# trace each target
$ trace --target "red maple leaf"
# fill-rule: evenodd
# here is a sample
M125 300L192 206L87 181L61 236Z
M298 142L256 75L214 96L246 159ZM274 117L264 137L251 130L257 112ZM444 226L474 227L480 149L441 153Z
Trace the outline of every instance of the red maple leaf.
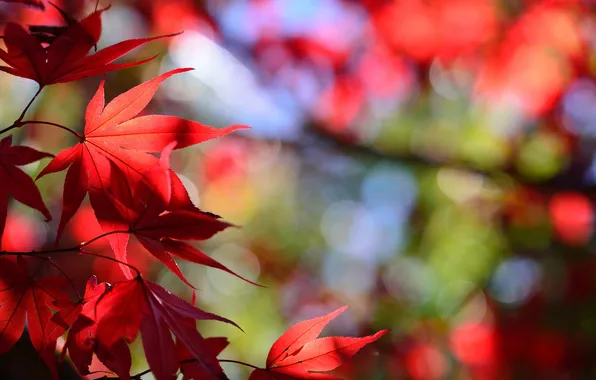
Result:
M140 331L147 360L153 373L158 380L173 378L179 367L178 350L171 334L177 338L178 344L183 346L190 356L207 373L217 379L227 379L217 360L216 353L196 329L194 320L215 320L236 325L232 321L197 308L167 291L162 287L138 277L134 279L116 283L100 296L95 305L95 315L97 326L93 336L99 346L110 348L123 339L131 343Z
M187 68L170 71L139 85L120 95L104 107L104 81L100 84L99 88L87 107L85 119L85 130L80 142L75 146L62 150L43 170L38 177L69 168L65 180L62 215L60 220L57 239L59 238L65 226L79 207L87 192L93 190L100 193L106 193L111 180L112 167L125 174L127 181L134 184L143 181L150 183L147 173L153 168L159 165L159 160L148 152L159 152L171 143L176 142L176 149L182 148L225 135L235 130L248 127L239 125L218 129L196 122L172 116L151 115L136 117L148 104L161 82L174 74L192 70ZM179 193L183 187L178 178L172 178L173 192Z
M39 0L0 0L1 1L5 2L18 3L29 6L37 8L44 10L45 6L43 2Z
M69 82L92 76L141 64L153 58L131 63L111 63L133 49L153 40L173 36L168 35L127 40L105 48L92 55L88 56L89 51L98 43L102 30L101 15L107 8L93 13L79 22L73 23L46 48L42 44L35 36L16 23L7 23L4 32L4 40L7 50L0 49L0 60L4 61L8 66L0 66L0 70L16 76L30 79L39 83L40 87L51 84Z
M65 330L56 325L51 319L53 314L50 305L57 300L69 300L68 295L63 290L67 285L67 280L63 277L50 276L36 279L37 274L45 262L42 262L32 275L25 260L18 256L16 262L5 259L0 259L0 354L7 352L16 342L22 334L26 323L31 341L34 347L40 354L54 374L56 374L54 353L57 339Z
M180 362L180 369L183 375L183 380L200 379L210 380L214 378L202 367L201 367L188 351L185 346L178 341L177 343L178 353L178 359ZM229 342L225 337L218 337L214 338L208 338L204 340L205 349L210 352L210 356L217 356L228 346Z
M248 380L281 380L304 379L338 379L337 377L320 372L330 371L345 363L350 359L364 346L375 341L388 332L388 330L382 330L370 336L357 338L347 337L333 337L317 338L327 324L338 315L347 309L347 305L324 316L300 322L289 328L272 346L267 358L265 369L255 369Z
M61 35L67 31L69 26L77 23L77 20L75 19L68 13L62 9L54 3L49 1L49 4L59 12L66 25L62 26L50 25L29 25L28 28L32 35L39 41L43 43L51 44Z
M89 374L89 368L94 352L99 360L122 379L126 380L130 378L131 356L129 348L124 338L118 340L109 347L101 344L97 337L97 320L101 319L106 310L97 307L98 300L112 287L105 282L98 284L94 275L88 280L84 297L81 303L73 304L61 310L53 318L57 319L58 314L62 320L62 314L68 314L70 322L64 324L72 326L68 334L63 350L63 355L67 353L77 368L80 374L85 375Z
M91 200L96 209L96 215L105 232L119 230L134 235L141 245L188 285L192 287L172 256L194 263L222 270L240 278L254 285L259 285L237 274L222 264L190 245L179 240L204 240L231 226L213 214L201 211L190 203L186 203L186 193L184 189L180 189L184 196L174 194L176 204L172 205L171 176L169 166L169 156L175 144L169 144L162 154L159 165L145 173L152 187L142 180L133 191L126 177L116 168L112 168L110 194L92 193ZM127 263L128 234L121 234L117 236L111 235L115 256L121 263ZM132 278L129 267L125 265L120 265L127 277ZM177 207L181 202L183 207ZM118 197L111 196L118 193Z
M47 153L41 152L25 146L12 146L12 136L8 136L0 141L0 236L1 238L5 226L8 208L9 194L18 201L41 212L47 220L51 220L51 215L44 204L39 191L32 179L23 171L16 166L29 164L46 157L52 157L52 155Z

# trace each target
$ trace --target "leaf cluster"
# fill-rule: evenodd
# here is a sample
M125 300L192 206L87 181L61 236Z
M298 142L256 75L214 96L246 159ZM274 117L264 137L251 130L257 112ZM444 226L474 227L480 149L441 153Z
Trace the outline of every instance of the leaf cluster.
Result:
M93 354L120 379L132 379L130 372L132 359L128 345L140 334L149 368L157 379L173 379L180 371L186 379L227 379L217 356L229 343L224 337L206 338L196 329L196 320L213 320L238 326L224 317L202 310L143 277L143 273L128 262L128 246L131 238L137 239L147 252L155 257L189 286L194 287L180 269L175 258L214 268L243 278L187 242L205 240L233 226L215 214L201 210L193 204L179 177L170 167L170 155L175 151L249 127L235 125L220 129L175 116L157 115L140 115L152 99L160 84L173 75L183 74L192 68L180 68L164 73L121 94L106 104L103 79L86 110L83 134L47 120L24 120L28 108L45 86L72 81L142 64L153 58L131 63L112 63L133 49L153 40L166 38L172 35L126 40L88 55L99 41L102 29L101 16L108 8L95 11L78 22L61 10L67 26L34 29L53 32L44 37L15 23L6 24L4 38L6 50L0 48L1 71L38 82L39 90L20 116L5 132L31 124L41 124L75 134L77 142L54 155L11 143L12 136L5 137L0 143L0 237L4 229L10 197L38 211L49 221L52 217L34 180L18 167L51 157L37 178L66 170L61 213L56 236L57 248L65 228L87 196L103 234L72 247L35 252L0 252L0 354L9 351L22 334L26 324L33 345L56 379L57 375L55 352L58 338L67 334L62 356L68 355L82 375L88 374ZM343 311L345 307L325 316L295 324L272 346L264 369L236 361L255 369L250 380L280 379L337 378L326 373L349 360L359 349L384 335L386 330L364 338L332 337L316 339L325 325ZM79 295L68 274L52 260L53 255L92 255L117 263L127 279L113 284L98 281L92 274L83 295ZM108 240L112 252L98 254L85 249L100 238ZM54 266L61 275L44 275L46 266ZM13 1L42 8L43 2Z

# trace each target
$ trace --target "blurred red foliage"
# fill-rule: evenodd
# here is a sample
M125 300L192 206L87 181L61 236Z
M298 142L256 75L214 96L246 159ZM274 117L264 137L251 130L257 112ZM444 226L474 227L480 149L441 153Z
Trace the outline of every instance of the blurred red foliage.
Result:
M571 245L582 245L587 243L591 237L593 232L594 218L594 210L592 205L588 198L582 194L572 193L558 193L552 197L549 203L549 208L552 222L558 237L565 243Z

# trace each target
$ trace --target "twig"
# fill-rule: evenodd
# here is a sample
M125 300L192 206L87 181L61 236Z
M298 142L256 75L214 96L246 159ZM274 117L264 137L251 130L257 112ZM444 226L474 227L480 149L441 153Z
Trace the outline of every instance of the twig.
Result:
M137 277L141 277L141 274L139 270L134 266L128 263L124 262L112 257L99 254L93 252L87 251L81 248L79 251L81 253L87 255L105 259L111 261L124 265L135 271L137 275Z
M281 141L281 146L295 151L299 154L306 155L314 148L332 149L348 156L366 158L423 168L450 168L476 174L500 183L503 173L519 185L533 189L543 194L548 195L562 191L573 191L586 194L596 193L596 182L592 184L586 184L584 179L585 171L589 168L591 161L586 163L579 158L570 164L565 172L545 181L533 181L525 177L512 165L506 165L502 168L488 169L479 168L463 161L428 157L414 152L389 152L368 144L352 141L332 132L321 126L313 123L307 126L303 135L300 139L293 141Z
M32 98L23 110L21 114L17 120L10 126L0 130L0 134L7 132L15 128L22 126L21 122L23 119L26 113L35 100L41 92L45 86L41 85L40 86L40 87Z
M83 242L75 246L66 248L58 248L49 250L35 251L37 250L29 251L0 251L0 256L32 256L48 254L78 251L82 248L89 245L98 240L107 236L120 233L125 233L129 235L130 231L124 230L116 230L101 234L85 242Z
M83 298L72 280L68 275L58 264L53 261L51 257L48 257L48 262L62 274L67 280L75 292L79 300L83 299Z
M0 251L0 257L5 256L22 256L33 257L46 260L48 261L63 273L68 280L70 278L49 258L42 257L40 256L54 253L77 252L82 254L101 258L124 265L135 271L138 277L141 277L141 273L136 267L132 265L112 257L91 252L83 249L85 247L98 240L113 234L122 233L130 234L130 231L118 230L104 233L88 241L84 242L72 247L38 251L17 252L5 251Z
M82 299L82 298L77 288L70 277L66 273L63 269L59 266L49 257L33 256L28 256L40 260L42 260L49 263L50 264L60 272L66 279L69 283L72 288L76 293L79 300Z
M219 362L226 362L238 364L242 365L255 369L260 369L260 368L255 366L248 363L243 362L229 359L218 359ZM190 362L190 360L188 361L184 361L186 362ZM194 361L194 359L191 360Z
M20 127L25 125L34 124L39 124L52 126L66 131L74 135L80 140L84 140L84 137L75 131L65 126L56 123L44 121L32 120L29 120L25 121L15 122L19 128Z
M18 122L22 121L26 113L35 100L41 92L43 90L44 86L42 85L41 84L38 90L26 106L19 117L16 121L15 124Z
M228 359L218 359L219 362L226 362L238 364L246 366L255 369L260 369L260 368L250 364L239 361ZM143 376L152 372L151 368L143 371L132 376L131 375L131 380L141 380L142 376ZM179 363L180 365L189 363L194 362L197 360L195 359L187 359L189 360L184 360ZM120 379L118 378L112 378L104 377L107 379L113 380Z

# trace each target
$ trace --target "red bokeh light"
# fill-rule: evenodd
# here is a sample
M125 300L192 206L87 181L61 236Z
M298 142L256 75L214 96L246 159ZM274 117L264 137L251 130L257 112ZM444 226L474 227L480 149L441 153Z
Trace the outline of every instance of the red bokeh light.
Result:
M88 205L83 205L72 218L67 227L69 233L75 241L80 241L82 242L90 240L104 233L95 216L93 209ZM91 245L95 248L102 249L110 248L107 239L101 239Z
M405 357L405 365L408 372L414 380L424 380L443 379L448 369L448 363L442 352L433 344L419 344L409 350Z
M462 362L470 366L477 366L490 365L494 363L496 350L495 333L491 326L484 324L465 324L456 328L451 332L450 339L450 344L453 354Z
M569 245L581 245L587 243L592 235L593 227L594 210L590 202L586 196L576 193L560 193L553 196L549 203L549 208L551 220L555 231L560 240Z
M318 114L320 119L326 122L334 132L343 132L359 114L363 108L364 96L362 85L357 79L347 76L337 78L334 84L328 90L323 93L318 110Z
M376 26L389 43L417 61L427 61L435 57L450 59L491 40L495 36L497 29L497 19L494 5L488 0L436 0L428 2L417 0L403 0L392 2L377 11L375 19Z
M39 228L33 220L28 217L18 213L10 212L7 217L6 223L0 246L1 250L14 251L30 251L39 248L45 239L45 235L43 229Z
M228 138L219 142L208 150L203 161L203 172L206 182L210 182L233 177L243 177L246 173L246 167L247 157L249 153L247 144L240 139Z
M582 50L583 43L580 26L573 7L567 7L542 4L529 10L518 18L511 28L507 30L504 38L490 53L477 79L477 95L486 98L493 103L513 102L523 112L533 115L542 114L551 109L566 85L572 78L573 63Z
M413 85L413 80L406 64L403 59L392 54L390 50L382 44L378 44L364 55L360 64L358 74L366 90L370 95L389 98L401 92L405 93L409 93Z

